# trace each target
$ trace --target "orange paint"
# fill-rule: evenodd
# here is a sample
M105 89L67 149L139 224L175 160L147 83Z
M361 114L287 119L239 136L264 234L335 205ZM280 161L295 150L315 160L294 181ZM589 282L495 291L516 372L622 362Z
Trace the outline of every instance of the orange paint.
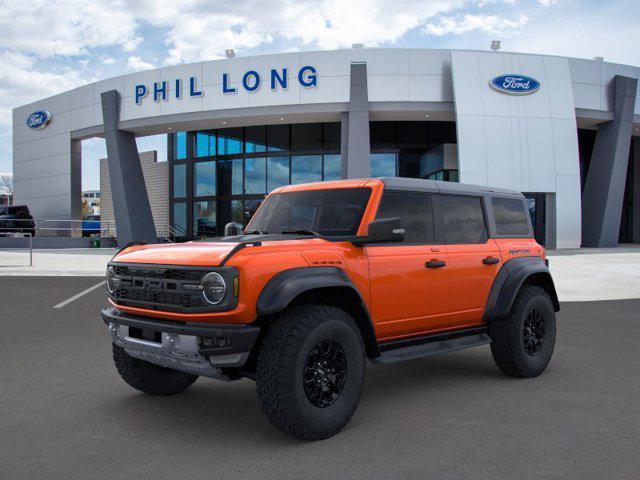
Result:
M239 269L240 297L237 307L233 311L191 314L184 314L113 305L127 313L176 321L247 324L256 320L256 301L269 280L283 270L312 266L341 267L359 291L370 313L378 339L382 341L430 332L437 332L481 324L488 295L500 267L509 259L520 256L544 256L544 249L531 238L513 239L490 239L483 244L465 245L411 245L405 244L356 246L349 242L332 242L319 238L306 238L280 241L264 241L261 246L249 246L237 252L226 264ZM129 247L114 258L116 262L165 265L218 266L236 244L227 242L190 242L182 244L150 245ZM370 188L372 193L357 234L366 236L368 225L375 217L384 187L382 180L365 179L336 181L282 187L270 194L304 190L322 190L340 188ZM426 269L426 261L446 261L446 268ZM491 265L481 262L485 257L497 257L501 262Z

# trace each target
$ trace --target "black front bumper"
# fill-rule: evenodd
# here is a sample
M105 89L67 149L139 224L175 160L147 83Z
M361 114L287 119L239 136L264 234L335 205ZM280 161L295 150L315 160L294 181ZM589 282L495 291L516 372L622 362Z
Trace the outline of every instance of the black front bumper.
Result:
M248 352L252 350L260 331L259 327L245 325L223 324L208 324L193 322L178 322L166 321L133 315L122 312L115 308L111 307L102 310L102 318L106 325L112 324L123 325L139 329L143 331L161 332L194 336L212 340L212 345L199 347L198 353L203 356L220 355ZM216 345L215 341L221 338L229 340L229 345L225 346Z

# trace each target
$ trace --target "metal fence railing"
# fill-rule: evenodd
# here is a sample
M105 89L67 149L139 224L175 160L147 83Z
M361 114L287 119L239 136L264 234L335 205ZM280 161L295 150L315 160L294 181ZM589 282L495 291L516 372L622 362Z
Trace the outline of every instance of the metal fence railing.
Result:
M33 236L66 236L71 237L92 236L112 237L115 233L114 225L110 222L104 221L78 220L62 219L58 220L54 219L8 219L0 218L0 233L29 233Z
M175 243L178 238L187 236L187 231L182 226L166 224L157 230L157 234L159 238L164 239L170 242Z

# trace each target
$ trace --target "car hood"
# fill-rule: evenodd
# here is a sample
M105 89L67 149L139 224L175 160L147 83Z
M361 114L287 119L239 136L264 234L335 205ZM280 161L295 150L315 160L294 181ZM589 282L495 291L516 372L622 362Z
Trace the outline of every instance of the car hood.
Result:
M237 244L236 242L210 242L206 243L194 242L186 242L188 243L168 244L140 245L130 247L115 256L113 260L118 262L147 264L170 265L211 266L218 266Z

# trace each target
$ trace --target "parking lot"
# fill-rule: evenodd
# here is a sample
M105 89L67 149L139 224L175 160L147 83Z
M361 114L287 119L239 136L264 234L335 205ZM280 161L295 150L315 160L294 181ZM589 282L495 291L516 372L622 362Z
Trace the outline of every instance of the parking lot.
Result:
M493 363L488 347L403 363L369 367L361 404L350 424L336 437L317 443L299 442L281 434L270 426L260 411L253 382L246 380L227 384L201 379L183 394L166 398L148 397L128 387L118 376L112 364L109 338L98 313L106 298L101 286L64 305L65 301L103 280L95 277L1 277L0 282L1 319L0 356L0 479L186 478L337 479L363 478L442 479L456 478L493 479L536 478L637 478L640 471L640 300L564 303L558 318L558 337L555 355L546 373L534 380L515 380L502 375Z

